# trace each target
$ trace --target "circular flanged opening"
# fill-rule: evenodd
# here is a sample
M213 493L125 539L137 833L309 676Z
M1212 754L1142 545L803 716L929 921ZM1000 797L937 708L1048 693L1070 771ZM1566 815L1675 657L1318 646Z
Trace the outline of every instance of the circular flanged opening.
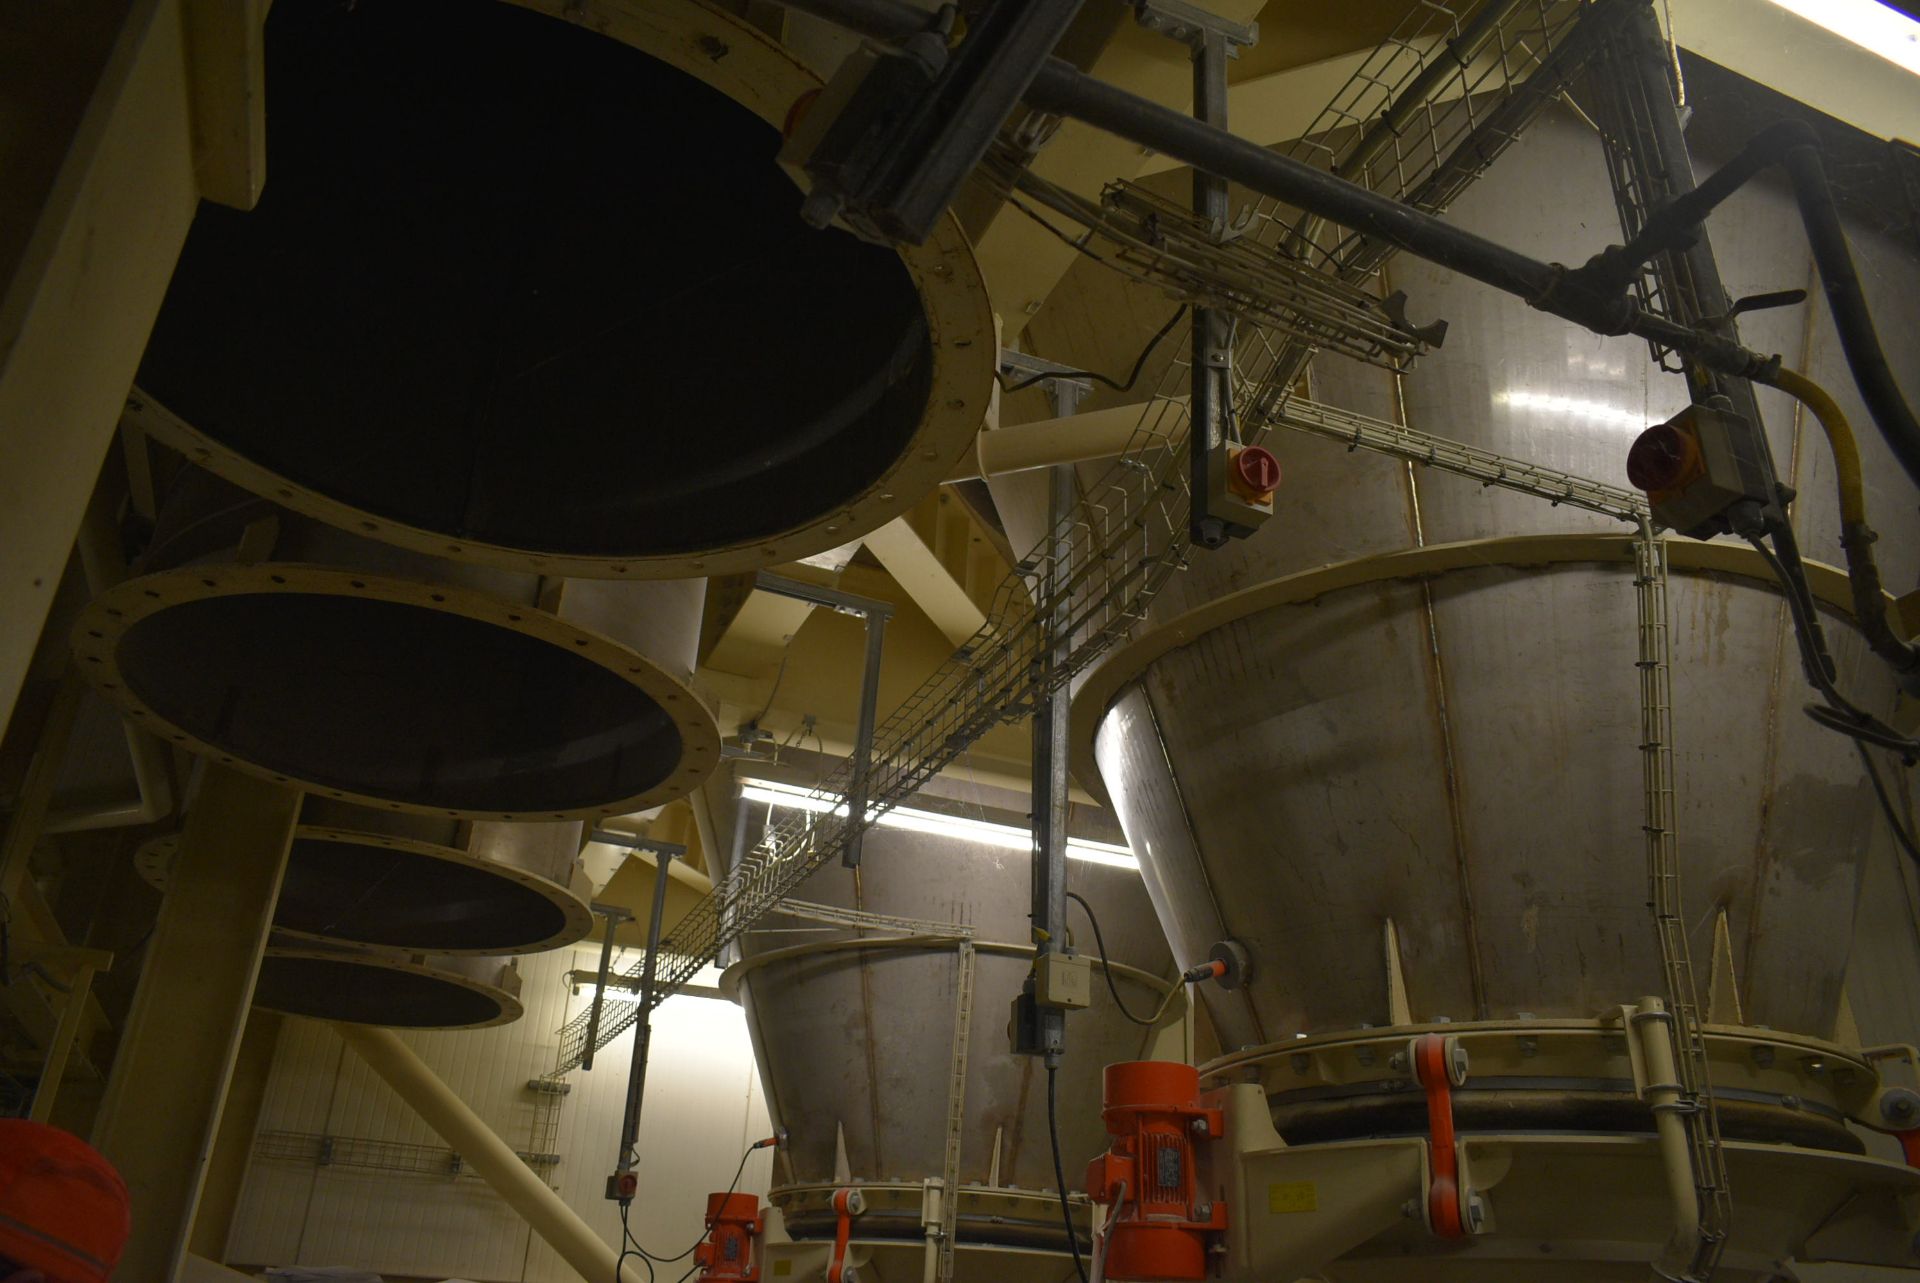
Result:
M592 928L591 910L568 890L534 874L431 843L303 825L296 830L273 920L275 930L289 936L449 955L493 955L539 951L560 947L583 938ZM179 843L175 834L144 842L134 856L137 871L153 886L164 890Z
M505 990L407 959L268 948L262 962L254 994L255 1006L315 1019L401 1028L471 1028L509 1023L524 1014L520 1001Z
M539 611L472 591L303 566L268 564L155 574L120 585L88 606L75 632L76 653L89 680L152 732L193 751L323 796L440 815L511 820L575 819L631 812L681 795L700 783L718 759L718 729L690 690L627 648Z
M274 919L276 928L292 934L449 954L493 954L553 948L583 938L591 928L590 910L565 890L538 876L469 857L453 849L366 834L303 827L296 832Z
M342 6L330 0L285 0L267 22L269 182L255 211L203 207L180 260L138 378L198 461L257 491L348 528L443 554L600 575L732 570L833 547L905 509L962 453L985 408L993 345L984 289L956 226L907 256L799 221L800 192L775 162L781 134L764 113L787 108L810 84L780 49L714 13L697 40L639 23L647 51L511 4L434 0ZM758 75L747 107L706 82ZM696 77L662 59L711 63Z

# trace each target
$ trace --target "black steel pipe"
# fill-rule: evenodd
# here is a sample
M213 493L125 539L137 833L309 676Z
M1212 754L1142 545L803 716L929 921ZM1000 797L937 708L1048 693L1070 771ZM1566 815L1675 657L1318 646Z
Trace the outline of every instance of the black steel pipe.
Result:
M1602 333L1625 333L1634 310L1623 288L1603 297L1566 287L1571 274L1302 162L1279 154L1087 76L1056 58L1044 67L1029 90L1028 101L1039 109L1073 117L1341 225L1528 301L1533 305Z
M1605 334L1625 333L1635 311L1623 287L1601 297L1568 283L1573 274L1451 225L1434 216L1095 79L1057 57L1046 60L1027 91L1026 102L1040 110L1070 116L1191 165L1522 298L1533 305ZM929 26L929 16L897 0L780 0L787 5L879 39L902 39Z
M1631 299L1618 266L1628 255L1619 249L1599 256L1577 271L1535 259L1312 166L1278 154L1088 76L1055 57L1044 64L1026 95L1030 106L1080 120L1513 295L1542 310L1604 335L1634 333L1677 349L1719 373L1765 381L1775 363L1734 340L1644 312ZM1841 276L1829 291L1849 313L1841 333L1851 361L1858 350L1867 379L1861 390L1906 465L1909 457L1900 444L1904 401L1888 394L1892 375L1875 376L1885 365L1858 297L1857 278ZM781 0L789 6L881 38L898 38L926 28L926 15L894 0ZM1633 244L1641 251L1658 223L1668 237L1684 216L1688 228L1768 162L1744 154L1659 215ZM1911 473L1920 481L1920 427L1914 427ZM1770 129L1761 138L1782 136Z

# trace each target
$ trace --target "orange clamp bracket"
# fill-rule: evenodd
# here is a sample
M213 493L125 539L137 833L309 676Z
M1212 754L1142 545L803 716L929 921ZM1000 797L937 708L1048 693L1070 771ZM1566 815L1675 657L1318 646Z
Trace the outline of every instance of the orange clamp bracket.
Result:
M1920 1129L1895 1131L1893 1134L1901 1143L1905 1164L1911 1168L1920 1168Z
M1416 1038L1412 1049L1415 1078L1425 1091L1430 1135L1430 1177L1427 1215L1434 1233L1446 1239L1465 1236L1464 1220L1462 1216L1452 1092L1455 1084L1447 1038L1437 1034L1426 1034Z
M851 1232L851 1219L865 1210L864 1194L858 1189L846 1187L835 1191L832 1197L832 1206L836 1216L835 1244L827 1273L827 1283L856 1283L854 1270L845 1263Z

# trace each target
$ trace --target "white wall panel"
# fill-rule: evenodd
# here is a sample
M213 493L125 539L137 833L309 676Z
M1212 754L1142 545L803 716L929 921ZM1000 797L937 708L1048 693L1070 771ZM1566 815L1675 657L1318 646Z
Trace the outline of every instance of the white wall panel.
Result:
M256 1155L243 1189L226 1258L247 1265L347 1265L396 1275L455 1276L484 1283L572 1283L579 1277L481 1182L469 1176L403 1173ZM631 1216L634 1234L653 1252L677 1253L700 1236L706 1194L726 1188L746 1145L770 1130L742 1013L729 1002L678 996L656 1013L641 1139L641 1192ZM569 968L596 966L597 950L580 948L520 959L525 1017L500 1029L403 1034L429 1065L516 1149L537 1149L541 1098L525 1085L554 1065L560 1026L592 997L589 989L574 997L564 979ZM442 1143L324 1024L293 1020L281 1038L259 1129L441 1148ZM551 1182L610 1245L619 1243L617 1208L601 1196L615 1157L632 1047L631 1032L603 1049L593 1071L570 1074L572 1090L561 1102ZM747 1164L739 1189L764 1195L770 1175L769 1151L760 1151Z

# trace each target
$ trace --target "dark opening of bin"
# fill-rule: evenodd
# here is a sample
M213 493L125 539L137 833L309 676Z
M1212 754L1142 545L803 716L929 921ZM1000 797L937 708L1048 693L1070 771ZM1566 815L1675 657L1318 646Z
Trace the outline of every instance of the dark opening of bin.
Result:
M262 961L254 996L255 1005L312 1018L406 1028L482 1025L497 1020L504 1011L499 998L452 981L383 965L374 960L322 958L268 954Z
M330 838L297 837L292 847L274 920L278 927L353 942L419 949L430 952L518 950L552 939L567 925L567 915L550 892L482 867L407 850Z
M431 533L535 552L588 557L677 555L779 536L853 500L904 453L927 408L932 356L923 304L898 254L838 231L816 232L798 220L799 191L775 164L779 133L748 109L664 62L607 37L506 4L463 0L281 0L267 25L268 183L255 211L201 207L138 378L157 399L219 444L312 492Z
M187 600L133 623L117 646L118 665L128 690L162 719L243 762L288 776L315 791L333 790L424 807L529 817L608 804L644 793L669 777L681 759L682 739L677 726L651 697L619 675L554 644L465 616L378 599L288 591Z

